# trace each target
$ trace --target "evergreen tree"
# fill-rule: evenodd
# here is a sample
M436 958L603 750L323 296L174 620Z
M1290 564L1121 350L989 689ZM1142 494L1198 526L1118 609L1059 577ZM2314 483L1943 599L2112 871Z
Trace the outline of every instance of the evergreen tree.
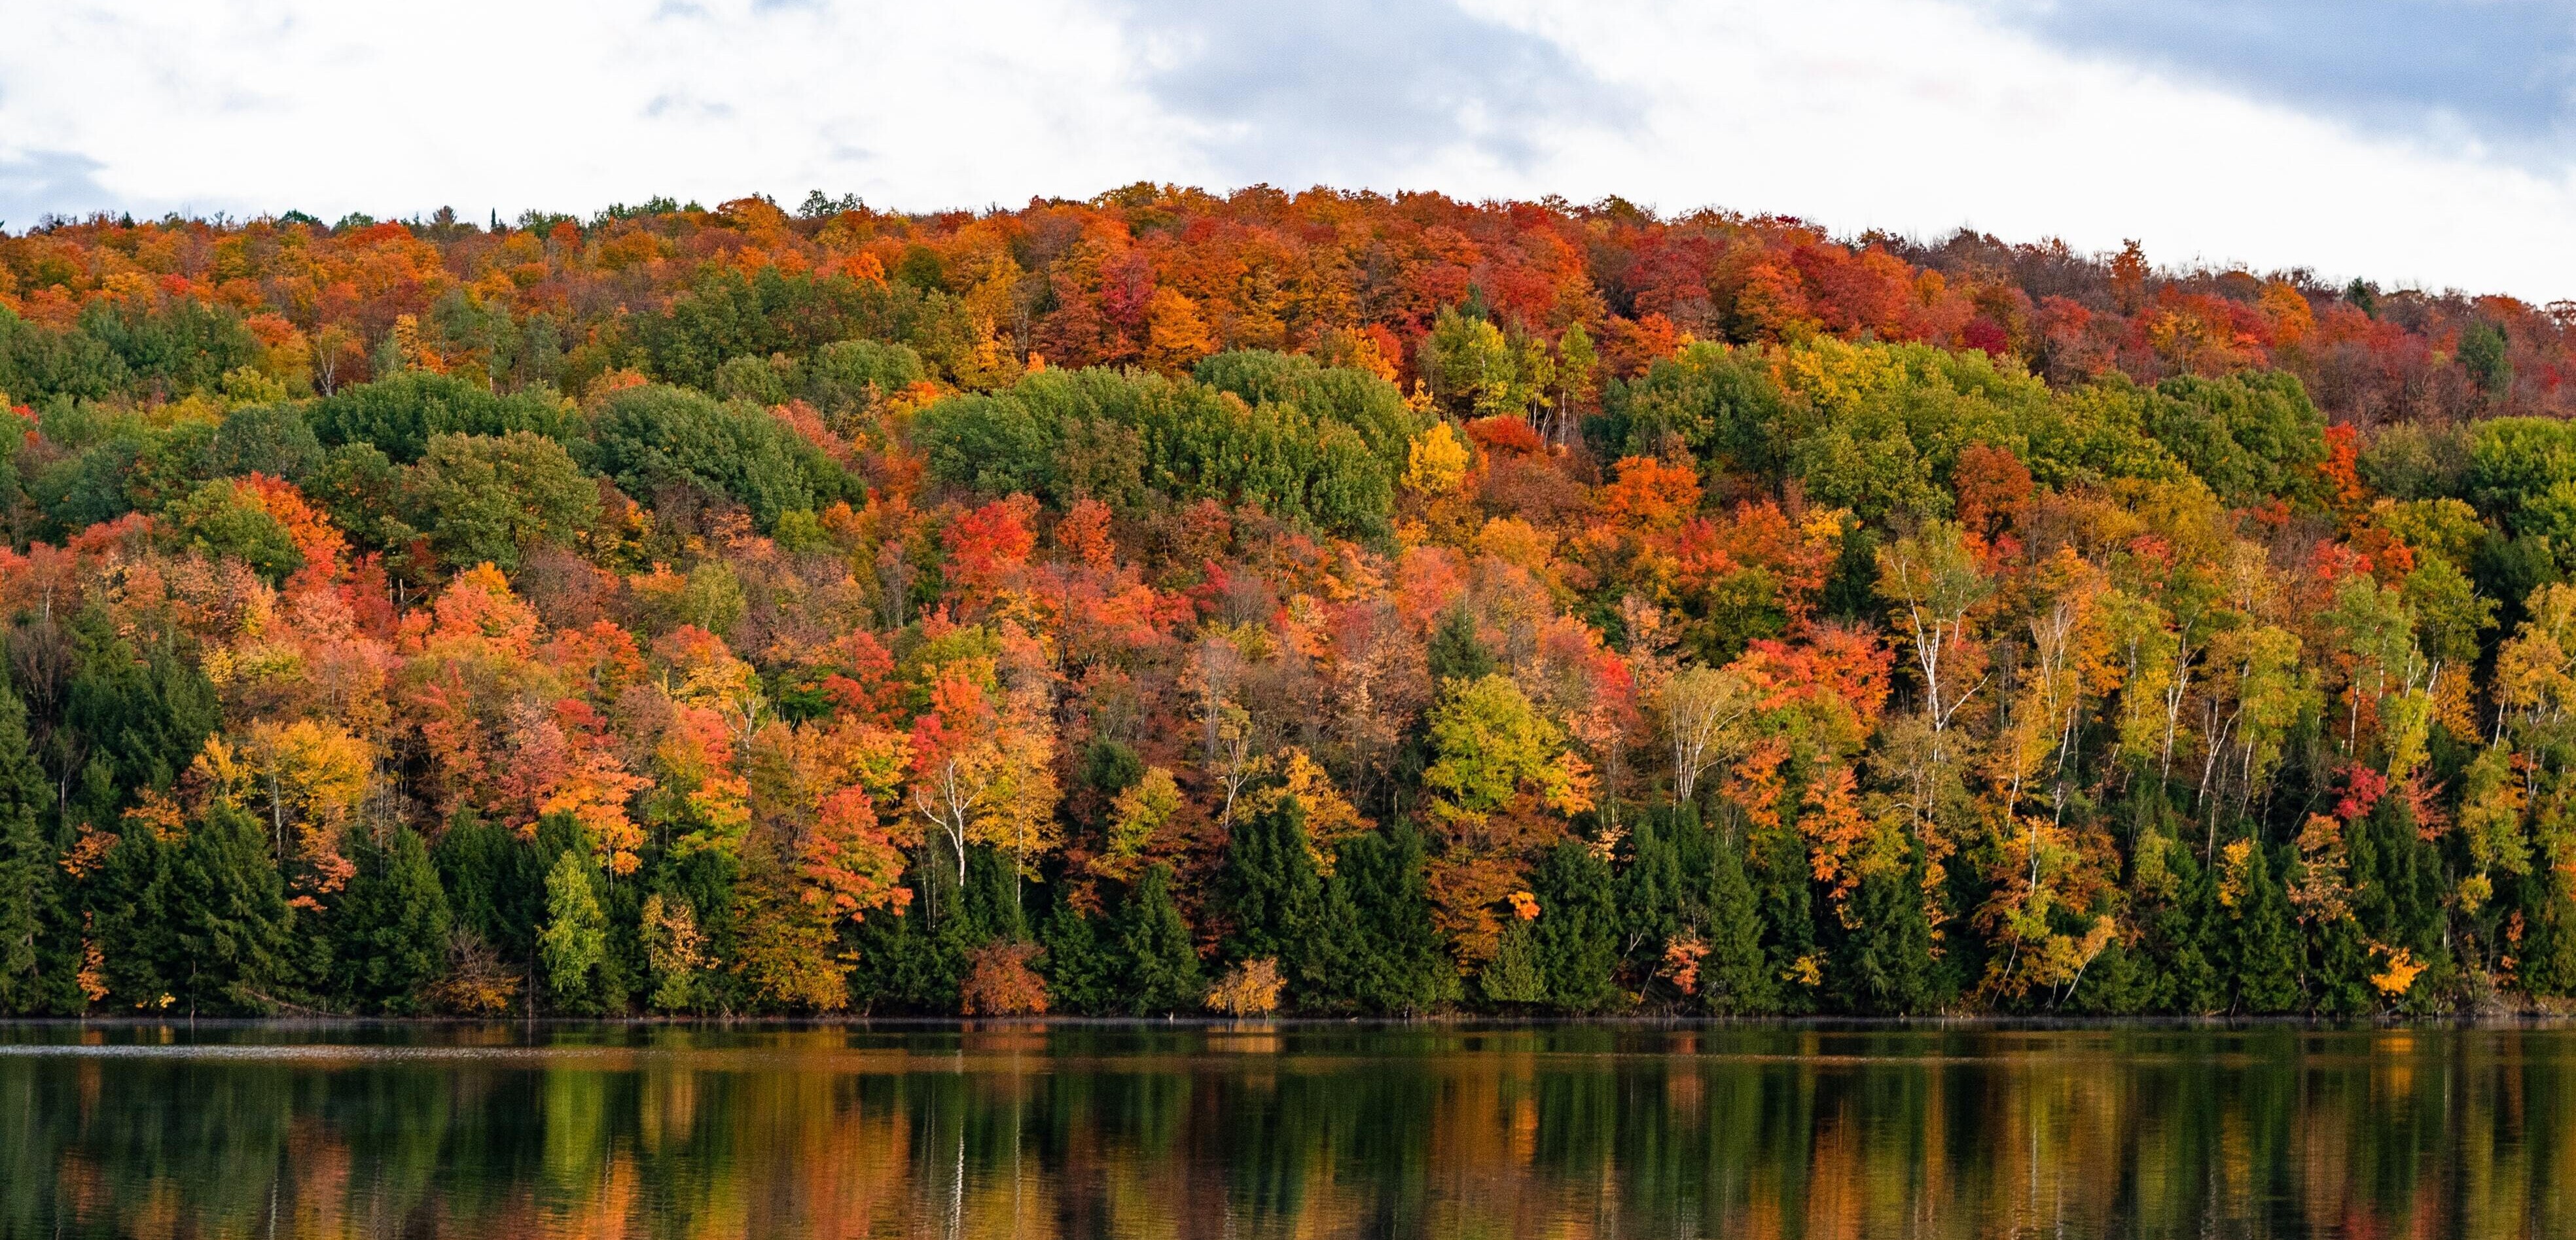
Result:
M1852 925L1844 933L1835 956L1835 975L1844 1007L1855 1013L1879 1015L1917 1015L1936 1007L1930 928L1924 913L1918 863L1906 870L1877 872L1864 876L1853 896Z
M1620 949L1630 968L1640 976L1651 976L1659 966L1664 946L1685 934L1697 931L1698 911L1684 878L1680 838L1703 834L1690 807L1640 815L1632 827L1628 862L1617 875Z
M1077 1014L1104 1012L1113 1008L1114 960L1101 942L1093 920L1067 902L1059 901L1047 920L1040 940L1045 950L1043 970L1054 1009Z
M2281 885L2272 875L2267 850L2256 840L2244 840L2241 863L2231 854L2228 864L2239 867L2234 883L2230 924L2234 977L2234 1010L2252 1014L2279 1014L2297 1011L2301 1007L2300 944Z
M77 945L66 932L55 851L39 827L39 807L50 803L51 791L29 743L23 707L7 682L5 661L0 661L0 1015L66 1014L77 1010L78 997L70 982Z
M442 974L451 918L436 870L418 833L399 825L382 845L363 833L352 833L351 850L357 868L337 906L341 942L337 954L340 998L359 1008L407 1015L419 1011L428 987Z
M1303 824L1303 811L1293 798L1284 797L1241 822L1229 838L1225 868L1218 875L1217 895L1233 927L1223 947L1226 959L1237 961L1268 957L1276 959L1292 984L1309 980L1314 970L1323 893Z
M1479 639L1474 618L1463 605L1449 611L1431 638L1425 653L1427 667L1434 686L1444 685L1452 681L1472 683L1496 671L1494 658Z
M1131 1014L1143 1015L1196 1011L1204 989L1199 961L1191 941L1190 930L1170 896L1171 871L1168 866L1157 865L1148 870L1128 896L1120 915L1119 946L1125 969L1123 998Z
M1544 973L1546 1002L1562 1011L1578 1013L1600 1012L1619 1005L1624 998L1613 976L1619 957L1617 908L1609 864L1580 843L1561 843L1543 858L1531 880L1542 913L1533 925L1536 952Z
M1405 820L1378 831L1343 841L1326 894L1325 929L1319 934L1331 961L1338 961L1317 986L1318 1006L1406 1016L1427 1013L1461 996L1460 981L1432 915L1425 844L1420 832Z
M1537 930L1532 922L1515 920L1503 929L1495 958L1478 975L1478 988L1488 1003L1508 1008L1539 1006L1548 1000L1547 976L1541 961Z
M296 981L285 964L292 945L292 911L285 901L283 880L270 859L268 836L260 824L243 812L218 802L188 828L186 839L172 853L162 914L170 919L169 956L160 962L160 972L179 1006L192 1013L265 1012L286 1003Z
M1769 831L1756 838L1750 854L1755 862L1752 873L1766 954L1764 972L1769 977L1787 979L1806 974L1816 954L1810 866L1802 840L1792 831ZM1814 1009L1815 991L1809 986L1791 985L1779 988L1777 1010L1787 1014L1804 1014Z
M1767 968L1760 938L1761 925L1754 896L1738 847L1720 838L1711 850L1706 902L1708 910L1707 956L1701 962L1699 980L1701 1002L1711 1013L1723 1015L1759 1015L1775 1010L1777 979Z

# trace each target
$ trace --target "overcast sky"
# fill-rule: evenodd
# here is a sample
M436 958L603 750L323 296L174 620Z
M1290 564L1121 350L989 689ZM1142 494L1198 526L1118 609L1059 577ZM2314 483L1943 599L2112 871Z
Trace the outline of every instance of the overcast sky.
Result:
M2090 251L2140 237L2154 262L2308 266L2329 277L2509 292L2540 302L2576 295L2576 4L2558 0L1807 0L1792 4L1634 0L1316 0L1278 5L1191 0L605 0L580 5L472 0L413 7L305 0L192 0L185 4L0 1L0 222L18 232L47 212L411 214L450 204L473 218L537 208L583 213L660 193L712 202L760 190L790 205L814 187L902 210L1019 205L1034 195L1082 197L1131 181L1434 189L1469 198L1621 195L1668 212L1702 206L1803 216L1845 235L1873 227L1932 237L1964 225L2019 241L2054 235Z

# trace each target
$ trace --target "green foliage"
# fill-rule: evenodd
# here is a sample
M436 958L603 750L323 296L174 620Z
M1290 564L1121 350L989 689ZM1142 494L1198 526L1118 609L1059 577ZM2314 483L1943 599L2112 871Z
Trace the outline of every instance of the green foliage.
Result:
M24 707L10 687L6 670L0 670L0 1015L68 1014L79 1003L70 983L71 961L55 851L40 828L40 809L51 804L50 790L30 744Z
M1766 967L1761 940L1761 923L1754 894L1738 845L1719 838L1711 849L1706 899L1708 955L1700 962L1698 984L1702 1005L1712 1013L1722 1015L1762 1015L1775 1009L1778 980Z
M1198 956L1192 946L1190 930L1171 896L1172 873L1168 865L1149 868L1123 903L1118 920L1118 949L1124 968L1120 993L1131 1015L1157 1015L1192 1012L1198 1008L1204 988Z
M2275 370L2214 379L2177 375L2158 384L2147 407L2145 429L2229 506L2251 506L2272 498L2302 498L2314 493L2314 467L2325 459L2324 420L2295 376Z
M1313 947L1323 896L1322 881L1313 864L1302 812L1295 800L1283 797L1259 812L1241 819L1230 834L1225 863L1217 882L1219 905L1231 919L1233 928L1222 953L1229 961L1273 957L1293 984L1310 972L1305 954Z
M134 301L96 301L84 308L79 319L79 334L100 344L115 364L117 386L142 389L166 398L215 389L226 372L253 365L259 360L259 343L232 309L191 299L174 299L157 305Z
M64 815L65 821L85 821L112 828L120 812L141 789L168 789L198 753L220 719L217 697L202 672L169 643L140 644L119 632L102 612L88 609L75 620L70 635L76 668L66 694L62 720L49 755L56 781L76 786Z
M371 383L350 386L316 403L307 415L320 444L331 447L347 444L371 444L398 465L411 463L428 450L432 438L443 434L493 436L524 432L566 442L579 437L580 417L552 392L536 391L499 395L483 386L455 376L407 369Z
M1533 925L1532 948L1543 974L1545 1002L1557 1010L1570 1013L1597 1013L1619 1006L1624 998L1612 975L1619 956L1619 920L1610 867L1606 861L1581 844L1567 842L1547 852L1530 880L1542 913Z
M950 397L920 412L914 427L935 478L988 493L1030 492L1061 508L1087 497L1133 513L1155 495L1177 504L1209 499L1260 508L1282 519L1338 533L1370 533L1384 528L1404 447L1391 438L1411 422L1387 408L1373 376L1315 368L1312 374L1238 354L1209 359L1212 378L1263 397L1254 403L1226 388L1104 369L1037 372L999 394ZM1317 402L1314 409L1265 395L1275 390Z
M566 849L546 876L546 922L537 939L549 992L559 1009L580 1013L600 1012L622 1002L608 974L608 921L595 889L591 863L576 850Z
M2233 1009L2248 1014L2278 1014L2298 1011L2302 1005L2301 950L2284 891L2273 873L2268 851L2257 842L2246 851L2241 871L2232 885L2235 903L2227 911L2227 941L2235 980Z
M874 399L888 398L930 377L920 355L909 346L862 339L836 341L817 349L803 367L800 394L826 416L845 415L866 407Z
M211 557L238 559L274 584L302 566L303 558L285 527L264 508L255 494L227 479L218 479L204 484L164 514L179 545Z
M668 487L690 487L706 495L726 497L748 509L759 528L770 531L785 512L816 509L837 500L863 500L864 486L826 455L758 407L743 402L719 403L690 390L646 385L619 391L608 398L594 423L586 461L631 495L650 498Z
M593 526L599 511L599 491L558 442L522 430L496 436L434 434L418 462L404 472L397 501L405 522L423 532L443 564L458 568L486 562L514 571L529 550L545 544L566 544Z
M303 412L294 405L280 403L247 406L233 411L224 418L208 445L206 470L217 477L256 473L301 482L322 465L323 447Z
M2504 329L2498 324L2481 320L2470 324L2461 333L2456 356L2459 363L2479 391L2490 396L2502 395L2510 388L2515 373L2510 354L2510 342Z
M1407 822L1342 842L1333 875L1327 884L1317 958L1323 962L1324 978L1305 980L1304 1005L1327 1010L1416 1015L1430 1012L1460 997L1461 983L1432 920L1424 840Z
M336 997L340 1002L363 1011L409 1014L420 1011L424 996L443 973L451 920L440 877L418 832L398 826L383 843L364 833L355 833L348 849L357 869L337 903L334 960L338 970Z
M904 285L880 286L837 275L820 276L765 267L751 276L725 265L713 269L661 312L636 316L632 335L652 374L667 382L712 390L717 369L734 358L804 358L832 344L849 340L898 341L945 358L973 336L956 303Z

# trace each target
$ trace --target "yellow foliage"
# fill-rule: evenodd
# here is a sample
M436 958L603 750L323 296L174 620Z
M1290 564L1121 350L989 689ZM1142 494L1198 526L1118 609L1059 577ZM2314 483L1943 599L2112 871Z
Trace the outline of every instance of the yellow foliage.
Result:
M1228 970L1212 987L1206 999L1208 1009L1240 1018L1267 1014L1276 1011L1284 984L1275 959L1266 957L1242 962Z
M1444 421L1433 425L1412 439L1408 448L1408 461L1402 482L1407 490L1428 497L1439 497L1454 493L1464 484L1470 457L1467 448L1450 424Z

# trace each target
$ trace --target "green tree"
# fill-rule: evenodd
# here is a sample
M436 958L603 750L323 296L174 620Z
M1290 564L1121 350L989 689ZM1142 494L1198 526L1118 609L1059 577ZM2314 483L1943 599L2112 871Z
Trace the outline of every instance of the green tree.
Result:
M431 437L419 461L406 471L399 500L405 521L424 532L443 563L458 568L489 562L507 571L515 570L528 550L544 544L565 544L595 524L599 509L599 491L558 442L528 432L516 431L498 436L439 434Z
M405 369L372 383L353 385L315 403L308 414L312 429L321 445L368 444L397 464L410 464L426 452L432 438L444 434L499 436L522 431L565 442L579 436L580 416L552 392L537 391L498 395L481 385L456 376Z
M1157 865L1146 871L1121 908L1118 944L1125 968L1123 1000L1131 1013L1141 1015L1195 1011L1204 988L1198 957L1192 945L1190 930L1170 895L1171 871L1168 866Z
M353 833L350 850L356 869L336 908L339 941L335 954L340 998L359 1009L412 1015L420 1010L427 988L442 975L452 921L438 874L419 834L399 825L382 844L364 832Z
M1535 953L1542 966L1547 1002L1558 1010L1573 1013L1597 1013L1618 1006L1624 998L1613 976L1619 957L1617 906L1609 864L1583 844L1569 842L1558 845L1543 857L1530 881L1543 911L1533 926Z
M2481 320L2471 324L2461 333L2457 350L2457 360L2479 391L2491 397L2500 396L2510 388L2514 375L2509 339L2503 327L2490 321Z
M589 1014L608 1010L612 1003L607 979L609 923L595 891L589 862L576 850L565 849L546 877L547 921L538 937L548 988L558 1008Z
M39 826L40 807L50 807L51 791L31 748L23 705L10 687L5 670L0 670L0 1015L62 1014L75 1009L78 1001L69 984L70 971L55 851Z
M205 483L165 513L177 545L214 557L240 560L272 583L280 582L303 564L303 557L282 523L269 513L254 493L226 478Z
M2253 1014L2280 1014L2298 1011L2302 1005L2301 948L2282 886L2273 876L2269 859L2259 841L2241 840L2228 846L2225 863L2233 872L2221 878L2221 903L2229 903L2229 944L2234 970L2234 1009Z
M1767 966L1761 940L1761 921L1757 902L1739 845L1718 837L1710 851L1706 904L1708 912L1707 955L1700 963L1699 984L1702 1003L1712 1013L1723 1015L1760 1015L1775 1010L1777 981Z
M747 402L719 403L695 391L651 385L624 389L609 396L594 422L586 460L631 495L649 498L665 487L684 486L742 503L762 531L772 530L784 512L817 509L836 500L863 500L863 486L828 456L759 407Z

